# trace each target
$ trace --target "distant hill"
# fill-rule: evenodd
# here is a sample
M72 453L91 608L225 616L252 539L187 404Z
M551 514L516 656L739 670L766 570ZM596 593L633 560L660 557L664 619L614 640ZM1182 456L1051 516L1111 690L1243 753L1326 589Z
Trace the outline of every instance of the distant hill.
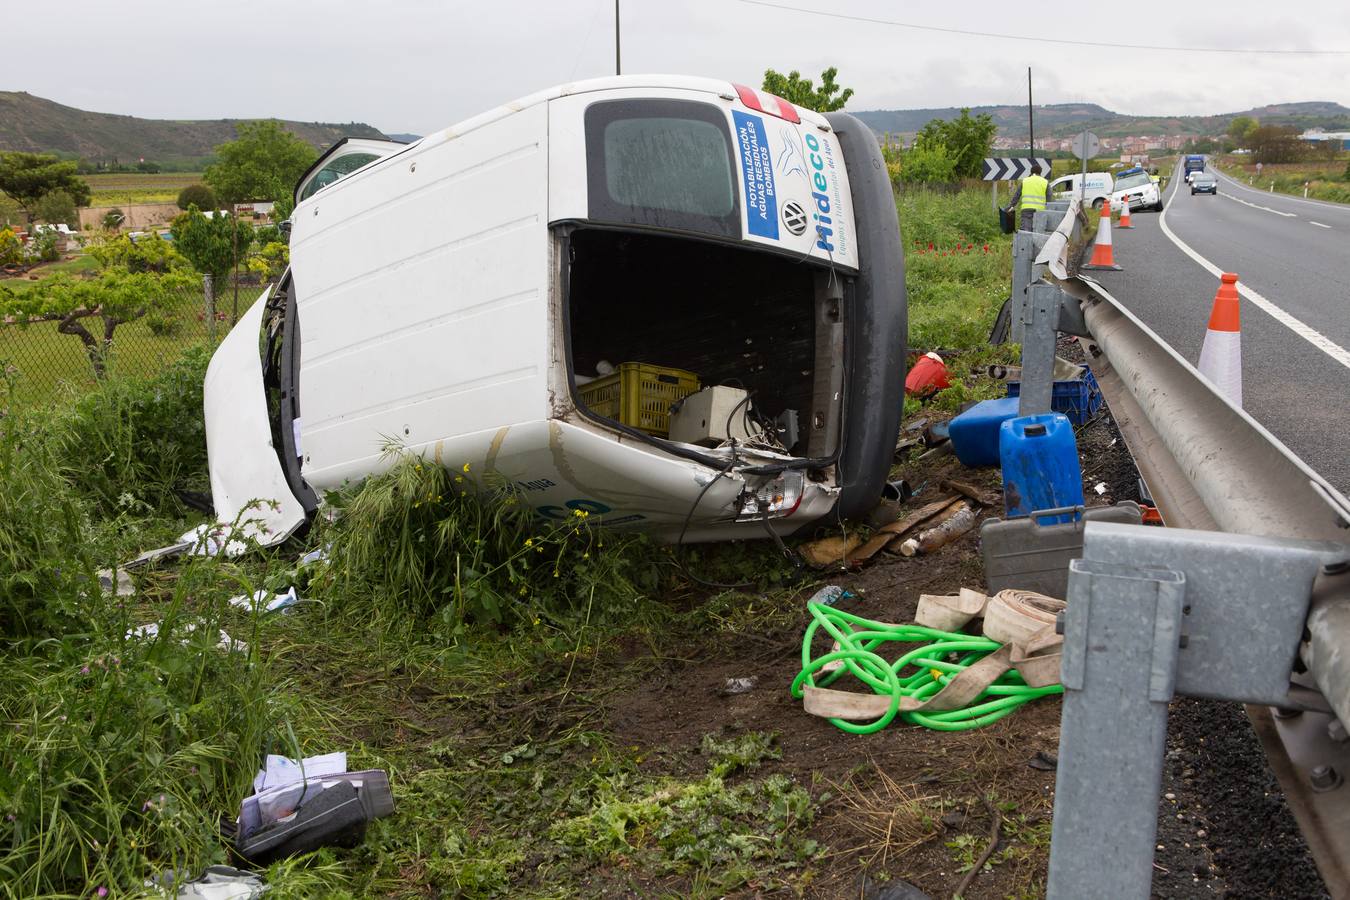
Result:
M1037 105L1034 112L1037 137L1068 137L1086 128L1102 137L1121 137L1131 135L1221 135L1235 116L1252 116L1263 124L1292 125L1303 128L1320 126L1332 130L1350 130L1350 109L1335 102L1313 101L1271 105L1242 111L1206 116L1132 116L1116 113L1096 104L1085 103ZM958 107L920 109L862 111L853 113L878 134L911 135L933 118L954 119L961 115ZM971 114L989 113L998 127L1000 136L1025 138L1027 133L1027 111L1025 106L971 106Z
M0 151L52 152L94 161L130 163L142 158L168 165L192 164L210 156L215 146L236 138L235 123L243 120L158 120L80 110L22 92L0 92ZM308 123L282 120L281 124L301 139L321 150L345 136L384 138L382 132L367 124Z

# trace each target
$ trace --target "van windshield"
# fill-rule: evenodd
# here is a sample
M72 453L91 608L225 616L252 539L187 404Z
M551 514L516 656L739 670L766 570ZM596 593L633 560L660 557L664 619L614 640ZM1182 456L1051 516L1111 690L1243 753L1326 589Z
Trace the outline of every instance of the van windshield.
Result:
M599 102L587 108L585 113L588 180L588 216L592 221L653 226L665 229L691 230L739 238L741 234L738 195L733 173L734 158L724 110L709 104L687 101L646 99Z

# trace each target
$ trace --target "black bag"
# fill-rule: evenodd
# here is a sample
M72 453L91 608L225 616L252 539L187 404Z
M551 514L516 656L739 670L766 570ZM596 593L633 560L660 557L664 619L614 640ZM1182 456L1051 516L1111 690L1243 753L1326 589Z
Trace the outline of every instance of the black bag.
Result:
M1017 229L1016 209L1011 205L1007 207L1000 207L998 211L999 215L999 222L1000 230L1005 234L1013 234Z

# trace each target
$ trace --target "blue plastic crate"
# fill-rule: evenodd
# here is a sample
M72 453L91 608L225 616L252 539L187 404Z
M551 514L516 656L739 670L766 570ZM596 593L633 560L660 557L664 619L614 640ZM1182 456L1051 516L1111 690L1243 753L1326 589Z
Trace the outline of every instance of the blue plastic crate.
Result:
M1054 382L1052 394L1052 411L1062 413L1076 425L1082 425L1092 418L1100 408L1104 399L1099 386L1091 371L1084 368L1082 378L1078 380ZM1016 397L1020 396L1020 381L1008 381L1007 386L1007 397Z

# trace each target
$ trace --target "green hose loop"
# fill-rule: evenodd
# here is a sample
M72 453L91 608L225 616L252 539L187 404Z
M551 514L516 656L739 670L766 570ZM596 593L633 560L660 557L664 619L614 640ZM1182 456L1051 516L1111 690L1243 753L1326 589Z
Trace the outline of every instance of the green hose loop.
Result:
M849 674L876 694L891 698L887 711L875 721L860 724L837 718L828 720L841 730L859 735L879 731L896 718L939 731L960 731L983 727L1011 713L1034 699L1063 692L1062 684L1036 688L1027 685L1014 668L1001 675L966 708L947 711L899 712L903 698L923 701L939 692L951 679L1003 645L983 636L947 632L914 624L895 625L871 620L815 601L806 604L812 618L803 635L802 668L791 684L792 697L802 699L804 687L824 687ZM817 634L823 631L839 648L813 659L811 649ZM889 663L878 651L890 643L920 644ZM842 663L837 667L816 677L821 670L833 663Z

